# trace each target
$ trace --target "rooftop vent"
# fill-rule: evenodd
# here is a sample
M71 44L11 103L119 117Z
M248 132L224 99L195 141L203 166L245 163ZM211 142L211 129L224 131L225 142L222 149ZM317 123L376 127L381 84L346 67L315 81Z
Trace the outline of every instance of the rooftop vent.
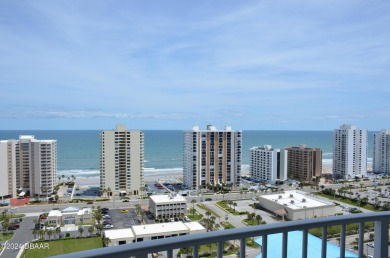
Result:
M293 204L294 204L294 200L291 200L290 203Z
M279 195L279 199L282 199L282 195Z
M302 198L302 202L306 202L306 199L304 198Z
M293 194L290 194L290 198L293 198Z

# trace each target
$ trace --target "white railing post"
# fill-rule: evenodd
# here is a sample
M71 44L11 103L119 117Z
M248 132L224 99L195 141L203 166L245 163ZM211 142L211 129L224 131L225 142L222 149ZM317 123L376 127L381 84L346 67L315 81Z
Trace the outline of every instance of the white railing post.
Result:
M377 257L388 257L388 248L389 234L388 236L389 228L389 222L388 220L382 221L384 220L374 221L374 230L375 234L374 239L374 256Z

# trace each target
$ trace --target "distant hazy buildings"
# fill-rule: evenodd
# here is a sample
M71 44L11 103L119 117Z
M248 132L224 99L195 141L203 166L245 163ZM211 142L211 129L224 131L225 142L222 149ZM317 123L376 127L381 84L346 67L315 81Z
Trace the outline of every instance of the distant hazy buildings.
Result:
M373 163L373 172L378 173L390 174L390 130L388 129L382 129L381 132L377 133L374 134L374 142Z
M114 193L123 195L130 194L136 195L140 194L144 187L144 135L142 131L128 131L126 125L117 125L115 130L102 131L100 137L100 184L101 188L106 190L110 195Z
M358 177L367 176L367 130L357 129L356 126L350 125L343 125L338 129L334 129L333 140L334 140L333 147L333 173L335 178L342 179L351 179L357 176Z
M316 178L321 176L322 168L322 152L320 148L308 148L303 144L298 147L289 147L284 149L287 151L287 178L292 179L308 182L312 182Z
M53 192L57 177L57 144L56 140L38 140L29 134L24 136L20 136L19 140L10 140L0 141L0 174L3 182L0 183L0 196L9 195L15 197L17 192L23 194L23 192L31 196L48 196Z
M273 183L277 180L281 180L283 181L287 179L287 151L283 149L273 149L271 145L266 145L263 147L252 147L250 150L250 162L249 166L251 178L257 180L261 182L269 183Z
M204 188L208 185L229 184L239 185L241 180L242 138L242 131L233 131L230 126L225 126L224 130L217 130L213 125L208 125L206 130L200 130L198 126L194 126L192 130L184 131L184 143L183 166L184 183L191 189L195 189Z

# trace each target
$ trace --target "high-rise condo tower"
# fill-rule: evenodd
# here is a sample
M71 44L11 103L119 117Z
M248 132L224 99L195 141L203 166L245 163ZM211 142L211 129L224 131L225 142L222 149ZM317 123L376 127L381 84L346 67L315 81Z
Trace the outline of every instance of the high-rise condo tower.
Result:
M383 173L389 175L390 173L390 130L388 129L382 129L381 132L377 133L374 134L374 142L373 163L373 172L378 173Z
M205 188L212 185L222 185L222 184L234 186L240 184L241 178L242 141L242 131L233 131L230 126L225 126L224 130L217 130L215 126L208 125L206 130L200 130L198 126L194 126L192 130L184 131L184 144L183 167L184 183L191 189Z
M144 189L144 135L142 131L127 130L127 125L117 125L115 130L102 131L100 135L100 187L110 195L125 195L129 194L136 195L141 194Z
M367 130L357 129L356 126L350 125L343 125L338 129L334 129L333 140L333 174L336 179L352 179L356 177L362 177L367 175Z

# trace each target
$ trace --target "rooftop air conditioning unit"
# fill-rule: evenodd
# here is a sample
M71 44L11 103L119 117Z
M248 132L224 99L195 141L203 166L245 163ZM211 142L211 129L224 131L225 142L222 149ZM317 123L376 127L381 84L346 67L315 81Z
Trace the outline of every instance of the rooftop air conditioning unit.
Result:
M306 199L304 198L303 197L302 202L306 202Z
M279 199L282 199L282 195L279 195Z
M291 200L290 203L293 204L294 204L294 200Z
M287 206L287 204L285 203L282 205Z
M293 196L293 194L290 194L290 198L294 197Z

